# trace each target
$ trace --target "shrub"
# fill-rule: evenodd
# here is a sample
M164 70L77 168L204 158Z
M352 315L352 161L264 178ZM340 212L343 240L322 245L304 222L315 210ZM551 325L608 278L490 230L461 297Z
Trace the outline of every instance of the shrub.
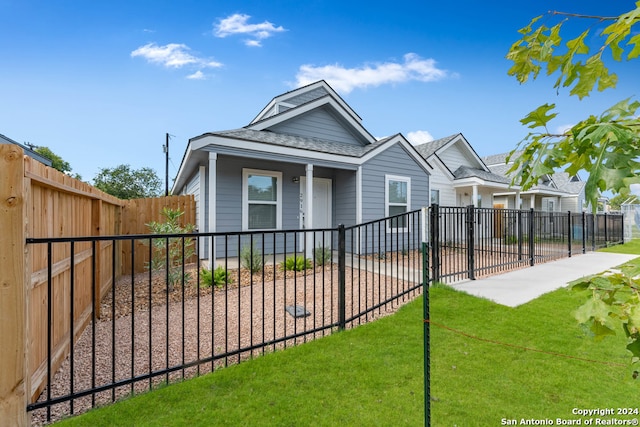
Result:
M253 246L248 245L244 245L241 250L240 255L241 265L245 268L249 269L251 272L256 273L261 271L264 263L262 254L260 250L256 247L254 242Z
M316 265L324 265L330 263L332 259L332 253L330 249L331 248L328 248L318 247L314 249L314 257Z
M311 260L301 256L290 256L284 261L282 266L284 270L289 271L302 271L307 269L312 268L312 264Z
M156 238L152 239L152 245L153 247L152 258L145 268L153 271L168 270L168 281L169 289L172 290L175 284L179 284L182 281L188 281L190 277L189 273L182 274L183 266L184 261L195 255L195 241L191 239L178 237L172 237L170 238ZM146 225L152 234L180 234L192 232L195 228L193 224L180 225L179 218L185 213L178 209L173 209L165 207L161 213L165 220L164 222L151 222Z
M229 273L226 269L221 266L219 266L214 270L203 268L201 271L201 286L206 288L214 286L218 289L222 289L228 284L232 283L233 281Z

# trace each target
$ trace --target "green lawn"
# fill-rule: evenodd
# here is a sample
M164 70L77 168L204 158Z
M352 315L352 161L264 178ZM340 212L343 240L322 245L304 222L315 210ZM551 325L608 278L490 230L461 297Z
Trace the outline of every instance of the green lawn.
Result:
M351 330L220 370L212 374L162 388L55 424L62 426L339 426L424 426L422 298L402 308L397 314ZM572 413L573 408L622 408L636 405L640 383L631 377L630 355L624 348L624 337L620 335L597 342L584 333L570 313L584 301L581 295L561 289L516 308L510 308L464 294L443 286L435 286L430 289L431 347L431 426L496 426L513 419L585 419ZM640 253L640 244L634 243L627 248L616 247L631 253ZM437 325L453 328L455 332Z

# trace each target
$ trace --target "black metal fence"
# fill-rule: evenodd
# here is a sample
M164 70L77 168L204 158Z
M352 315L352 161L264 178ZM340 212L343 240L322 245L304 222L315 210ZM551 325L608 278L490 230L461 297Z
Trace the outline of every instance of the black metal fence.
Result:
M67 291L71 307L55 307L45 301L49 328L48 357L45 389L27 408L37 424L115 401L120 397L154 388L159 384L196 376L252 357L311 340L378 318L422 293L423 271L430 271L429 281L450 282L481 277L623 242L622 215L599 215L433 206L429 208L350 227L304 230L36 239L28 239L28 245L46 245L50 261L53 250L73 253L76 242L92 242L93 259L98 242L112 241L112 289L99 301L95 291L91 296L91 320L81 333L67 335L68 343L62 347L51 342L52 329L61 323L58 318L63 315L75 332L78 328L75 313L84 311L73 306L75 288L79 286L72 269L66 285L53 286L56 267L48 263L48 302L52 294ZM57 370L51 364L54 348L68 348L67 360ZM206 245L215 255L215 265L205 265L198 252ZM131 248L129 263L115 262L124 244ZM140 257L149 268L140 274L133 270ZM132 270L123 274L115 272L115 265L130 265ZM428 250L423 254L422 241L428 241Z
M259 355L310 340L369 321L395 310L397 306L421 293L420 235L422 216L420 210L356 226L328 229L255 232L146 235L41 239L27 239L29 245L45 245L49 254L55 251L72 252L77 242L92 242L93 251L103 241L112 241L114 260L121 255L123 244L131 248L130 262L111 262L113 288L98 302L96 292L92 293L90 324L77 334L66 334L68 342L61 346L52 342L52 330L63 315L71 330L78 330L78 318L72 314L85 310L73 306L75 288L79 286L72 269L66 286L49 286L48 296L67 290L72 307L54 307L47 303L49 331L46 382L43 392L27 407L36 425L112 402L121 397L150 389L159 384L195 376ZM216 248L216 265L206 269L197 251L207 245ZM115 265L136 265L141 257L149 268L145 272L116 274ZM57 348L68 348L68 356L58 370L51 361ZM51 285L57 269L50 263L47 269Z
M466 207L444 207L433 205L429 208L430 280L450 283L498 273L576 254L624 242L623 216L616 214L600 214L548 212L529 210L518 210Z

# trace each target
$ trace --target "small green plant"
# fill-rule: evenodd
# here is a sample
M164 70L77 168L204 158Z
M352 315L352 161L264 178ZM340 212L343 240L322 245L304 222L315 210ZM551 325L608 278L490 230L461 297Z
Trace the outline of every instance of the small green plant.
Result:
M382 251L378 253L378 259L382 260L386 259L386 253L383 251Z
M234 283L229 273L226 269L219 265L216 269L212 270L205 268L201 269L200 281L201 287L210 288L208 287L214 286L218 289L223 289L227 284Z
M312 264L311 260L302 256L293 256L285 258L287 259L282 263L282 268L287 271L302 271L307 269L312 268Z
M264 263L262 254L260 250L256 246L254 241L253 246L249 245L244 245L241 250L240 255L241 265L245 268L249 269L251 272L256 273L261 271Z
M327 264L331 262L332 258L332 253L330 248L324 247L324 248L319 246L314 249L314 257L316 265L322 266Z
M504 244L514 244L518 242L518 240L517 236L513 235L505 235L504 238Z
M190 258L195 254L195 242L193 239L178 237L167 238L154 238L151 243L153 248L152 257L146 268L156 272L162 270L167 270L169 290L172 290L176 284L189 280L190 274L186 271L183 276L184 262ZM161 215L165 218L165 222L151 222L146 224L152 234L182 234L192 232L196 227L192 224L187 224L182 226L179 221L184 212L178 209L172 209L165 206L162 210Z

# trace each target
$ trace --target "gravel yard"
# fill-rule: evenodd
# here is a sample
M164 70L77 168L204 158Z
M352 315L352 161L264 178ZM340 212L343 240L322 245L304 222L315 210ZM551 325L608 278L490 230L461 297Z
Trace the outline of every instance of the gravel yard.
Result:
M95 323L95 339L92 339L92 325L87 327L74 346L73 371L73 392L136 378L136 382L127 382L118 387L74 400L72 410L69 402L51 406L52 422L71 413L80 413L91 408L93 398L97 406L146 390L155 385L191 377L259 355L329 334L338 320L338 273L335 264L295 273L266 265L264 275L230 269L231 284L223 289L197 287L194 266L188 269L192 277L184 286L178 285L168 292L163 275L138 274L134 277L124 276L116 283L115 299L109 291L101 303L101 318ZM394 266L386 271L395 271L399 279L365 270L346 268L346 315L347 319L410 287L417 279ZM70 358L67 359L52 379L50 391L52 397L63 396L71 391ZM393 312L403 303L413 297L415 293L393 304L387 304L360 317L347 327L370 321ZM286 312L285 306L304 306L310 315L296 318ZM33 425L45 424L46 408L32 411ZM206 358L215 359L199 364L195 362ZM153 375L166 369L172 372ZM45 389L40 399L48 395ZM192 363L187 369L181 367Z

